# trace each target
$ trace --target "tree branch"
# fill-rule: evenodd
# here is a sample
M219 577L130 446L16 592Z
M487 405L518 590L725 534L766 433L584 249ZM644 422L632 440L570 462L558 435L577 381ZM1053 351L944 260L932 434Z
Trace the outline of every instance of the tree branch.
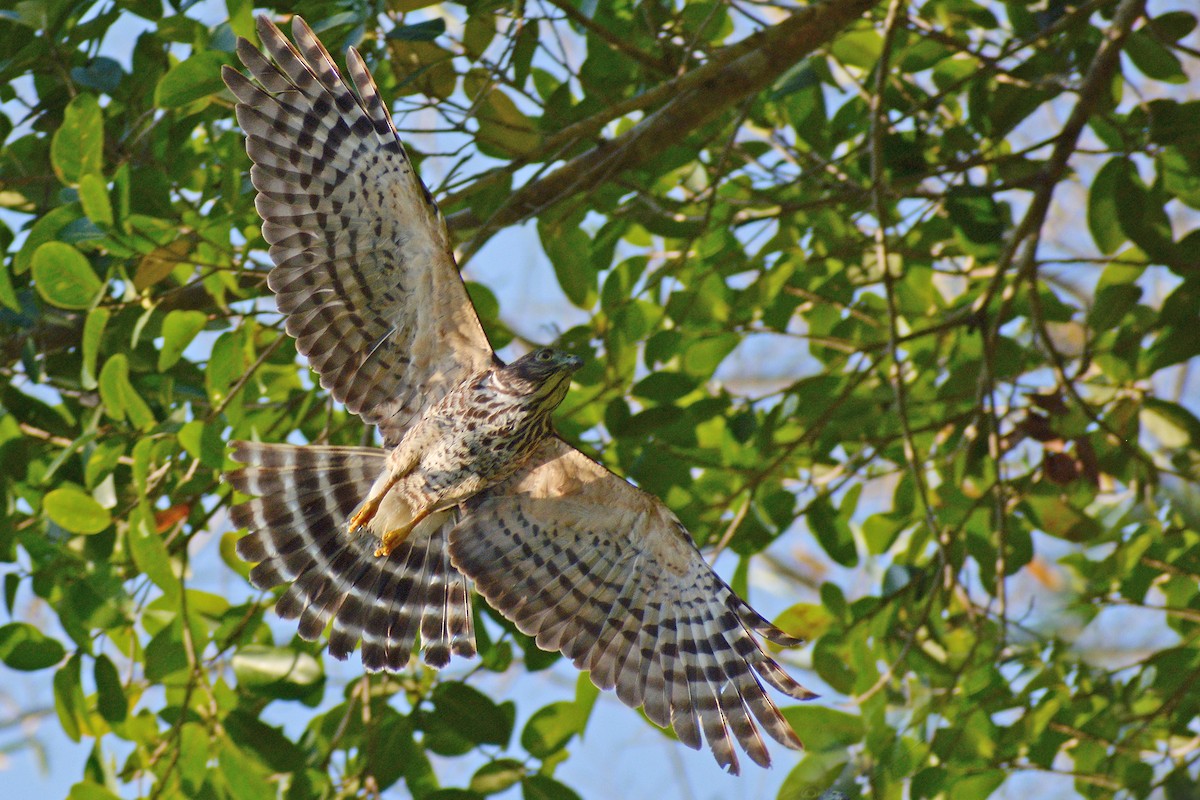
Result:
M517 190L487 221L480 221L468 208L450 215L447 220L452 229L479 228L462 249L462 261L468 259L499 229L524 221L564 198L593 190L617 174L651 160L688 133L719 117L747 96L762 89L873 6L876 0L841 0L805 8L779 24L759 32L723 50L708 63L631 100L646 108L663 99L665 104L620 137L599 144L544 177ZM575 137L596 125L596 118L576 125ZM449 203L462 200L462 193L447 199ZM561 142L566 130L553 137Z

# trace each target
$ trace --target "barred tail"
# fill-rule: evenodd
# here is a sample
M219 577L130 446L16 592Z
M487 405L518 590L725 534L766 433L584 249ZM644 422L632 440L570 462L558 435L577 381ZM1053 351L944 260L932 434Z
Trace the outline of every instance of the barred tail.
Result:
M249 580L260 590L291 582L275 606L280 617L299 620L299 635L306 640L316 640L332 618L329 653L343 661L361 639L363 665L370 670L400 670L407 664L419 632L422 639L425 662L437 668L446 664L452 653L470 657L475 651L469 596L465 577L450 565L446 536L456 522L457 512L442 512L427 519L386 559L373 556L380 539L364 530L351 534L346 523L384 468L386 452L369 448L273 445L235 441L233 458L246 466L225 475L235 490L253 497L230 510L234 524L249 529L236 548L241 559L256 563Z

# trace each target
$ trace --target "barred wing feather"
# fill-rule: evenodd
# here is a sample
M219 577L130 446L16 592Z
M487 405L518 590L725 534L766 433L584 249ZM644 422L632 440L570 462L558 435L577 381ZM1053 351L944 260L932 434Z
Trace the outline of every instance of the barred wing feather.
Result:
M249 530L236 544L240 558L257 563L249 577L260 590L288 583L275 608L282 618L299 620L299 635L306 640L316 640L331 621L329 653L345 660L361 639L363 665L370 670L405 668L419 635L427 664L444 667L452 653L470 658L475 652L469 593L465 577L452 566L448 557L447 534L457 520L455 512L443 512L428 519L387 559L373 556L379 539L367 533L348 534L345 523L384 466L385 452L369 448L275 445L237 442L232 457L244 465L225 477L235 489L252 497L230 510L234 523Z
M423 408L439 399L463 379L489 366L494 356L458 272L444 221L406 154L388 112L360 55L351 48L346 59L356 96L310 28L298 17L293 20L294 47L267 18L259 17L258 30L271 61L246 40L239 40L237 51L255 81L226 66L223 80L238 99L236 115L246 135L257 206L275 267L267 278L289 333L333 397L369 423L378 425L387 446L394 446Z
M765 690L764 683L790 697L807 700L815 695L790 678L753 637L754 632L782 646L799 643L759 616L710 568L679 521L660 501L636 488L560 440L550 438L515 476L466 502L462 521L450 532L450 557L491 604L547 650L560 650L603 689L614 689L624 704L642 708L655 724L672 727L682 742L697 749L705 739L720 764L736 774L739 761L731 743L735 741L759 765L770 761L759 727L787 747L799 748L801 743Z

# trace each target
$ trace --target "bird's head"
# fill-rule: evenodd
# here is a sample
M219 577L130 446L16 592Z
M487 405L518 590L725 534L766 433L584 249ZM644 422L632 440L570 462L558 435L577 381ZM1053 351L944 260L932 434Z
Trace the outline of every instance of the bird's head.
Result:
M548 401L551 407L557 406L565 396L572 376L584 364L580 357L548 347L533 350L502 369L497 377L501 378L501 383L524 395L537 398L541 401Z

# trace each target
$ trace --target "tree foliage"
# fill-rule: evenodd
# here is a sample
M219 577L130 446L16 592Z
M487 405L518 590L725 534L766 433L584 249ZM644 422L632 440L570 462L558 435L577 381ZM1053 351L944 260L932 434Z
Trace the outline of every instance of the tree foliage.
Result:
M667 502L700 541L737 554L736 585L754 598L751 559L793 603L778 622L812 643L782 659L826 699L787 711L809 749L782 758L779 797L986 798L1030 775L1062 775L1052 796L1193 798L1200 792L1200 503L1200 381L1200 103L1195 10L1155 10L1139 0L838 2L801 8L765 0L479 0L461 5L399 0L378 4L308 0L270 13L302 12L335 53L355 43L370 63L469 263L499 230L531 220L564 295L589 321L560 333L558 344L588 358L558 420L561 431ZM0 627L0 670L35 672L51 682L58 725L94 749L71 797L342 798L389 791L424 799L588 796L554 776L565 758L604 757L578 744L596 697L588 682L535 711L422 668L332 685L318 644L267 625L271 596L196 588L191 562L215 551L241 586L220 475L231 438L359 443L371 434L316 389L266 296L266 263L241 136L219 76L239 34L253 39L252 5L230 0L225 21L202 20L188 2L30 0L0 10L0 250L0 448L4 462L0 554L9 622ZM484 610L480 671L541 670L558 660ZM494 344L510 343L523 308L499 305L488 285L470 287ZM1122 638L1122 619L1153 633L1136 651ZM298 737L271 723L280 707L304 720ZM434 770L435 755L477 770Z

